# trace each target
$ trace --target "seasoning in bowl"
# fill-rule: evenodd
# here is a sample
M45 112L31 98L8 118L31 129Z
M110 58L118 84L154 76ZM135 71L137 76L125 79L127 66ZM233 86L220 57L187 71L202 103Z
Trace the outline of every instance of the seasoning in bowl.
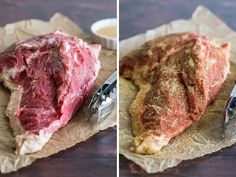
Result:
M116 38L117 36L117 31L116 26L107 26L109 27L105 27L100 29L96 31L96 34L109 37Z
M111 18L107 19L104 19L96 22L91 26L91 30L94 36L93 37L93 38L96 43L100 43L103 47L110 49L116 50L117 46L117 22L116 18Z

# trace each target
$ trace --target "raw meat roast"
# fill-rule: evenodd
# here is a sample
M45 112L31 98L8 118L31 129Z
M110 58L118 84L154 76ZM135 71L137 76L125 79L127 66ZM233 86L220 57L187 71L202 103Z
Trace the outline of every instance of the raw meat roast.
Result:
M66 124L72 116L74 111L83 104L91 89L98 74L100 63L98 59L98 55L100 50L100 45L93 45L89 46L80 39L70 36L60 32L56 32L50 34L39 36L23 41L18 42L9 47L2 53L0 53L0 79L11 91L10 101L7 108L6 113L10 120L10 124L13 130L16 142L16 153L21 155L38 151L45 145L55 131Z
M130 53L122 59L120 67L120 74L124 77L132 80L140 89L130 108L130 112L132 117L132 128L135 136L134 141L134 145L131 149L131 151L142 154L151 154L156 153L169 143L170 139L178 135L195 122L198 121L208 105L215 97L220 89L228 74L230 65L229 61L230 49L230 44L226 43L218 46L214 41L211 41L204 36L195 34L190 32L186 33L180 33L172 34L155 39L148 42L143 45L138 49Z

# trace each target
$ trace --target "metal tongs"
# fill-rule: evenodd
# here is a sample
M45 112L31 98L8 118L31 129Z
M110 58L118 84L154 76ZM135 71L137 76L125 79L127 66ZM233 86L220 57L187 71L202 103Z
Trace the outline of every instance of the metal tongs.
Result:
M223 131L223 136L225 136L225 132L228 124L229 124L230 120L232 120L234 117L234 113L236 106L236 82L235 82L229 98L227 103L226 106L224 113Z
M115 108L117 101L117 71L115 71L104 83L92 96L91 99L88 100L88 106L85 107L85 111L86 119L91 121L94 122L99 122L106 118L113 110Z

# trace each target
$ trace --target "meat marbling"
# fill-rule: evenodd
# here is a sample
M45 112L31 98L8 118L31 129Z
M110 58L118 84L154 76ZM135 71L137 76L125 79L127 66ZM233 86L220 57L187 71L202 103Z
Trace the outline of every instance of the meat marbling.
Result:
M88 95L94 83L99 71L100 65L98 58L100 49L100 45L88 45L80 39L73 37L57 31L57 32L45 35L33 37L33 38L15 43L0 54L0 79L11 91L10 101L7 107L6 113L10 120L10 124L13 130L16 142L16 153L21 155L35 152L41 149L51 137L53 133L68 122L76 109L81 106Z
M151 154L156 153L169 143L170 139L178 135L195 122L198 121L209 103L214 99L221 87L229 71L229 58L230 44L226 43L221 46L201 35L197 35L190 32L182 33L172 34L149 41L136 50L130 53L122 59L120 66L120 74L124 77L133 80L140 90L130 107L130 111L132 118L132 128L135 136L134 140L134 144L131 150L137 153L144 154Z

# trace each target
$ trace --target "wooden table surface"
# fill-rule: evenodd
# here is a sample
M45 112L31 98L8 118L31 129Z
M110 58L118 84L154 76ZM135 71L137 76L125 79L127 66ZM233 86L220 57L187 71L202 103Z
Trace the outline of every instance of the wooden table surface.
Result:
M146 30L151 29L176 19L190 19L193 12L199 4L203 4L212 11L234 30L236 30L236 1L232 0L190 0L192 1L184 0L120 0L120 38L121 40L132 36L136 34L145 32ZM236 177L236 145L232 146L233 147L226 148L219 152L199 158L193 160L185 161L176 167L168 169L163 172L151 175L147 175L143 170L132 162L120 155L120 177L143 177L147 176L158 177L229 177Z
M191 18L192 14L198 5L202 4L209 8L212 11L219 17L228 25L233 29L236 30L236 25L235 21L236 17L236 0L190 0L192 1L184 0L120 0L120 38L121 40L132 36L136 34L142 33L149 29L151 29L170 22L177 19L187 19Z
M116 127L110 128L99 133L86 141L79 144L67 150L61 152L48 158L38 160L31 165L16 172L4 175L0 174L0 176L9 177L92 177L96 176L101 177L116 177ZM97 0L19 0L21 1L14 0L0 0L0 26L4 26L6 24L15 22L21 20L32 18L47 20L55 13L59 12L69 17L76 23L80 25L85 32L89 33L90 25L94 22L100 19L112 17L116 17L116 0L99 0L99 4Z

